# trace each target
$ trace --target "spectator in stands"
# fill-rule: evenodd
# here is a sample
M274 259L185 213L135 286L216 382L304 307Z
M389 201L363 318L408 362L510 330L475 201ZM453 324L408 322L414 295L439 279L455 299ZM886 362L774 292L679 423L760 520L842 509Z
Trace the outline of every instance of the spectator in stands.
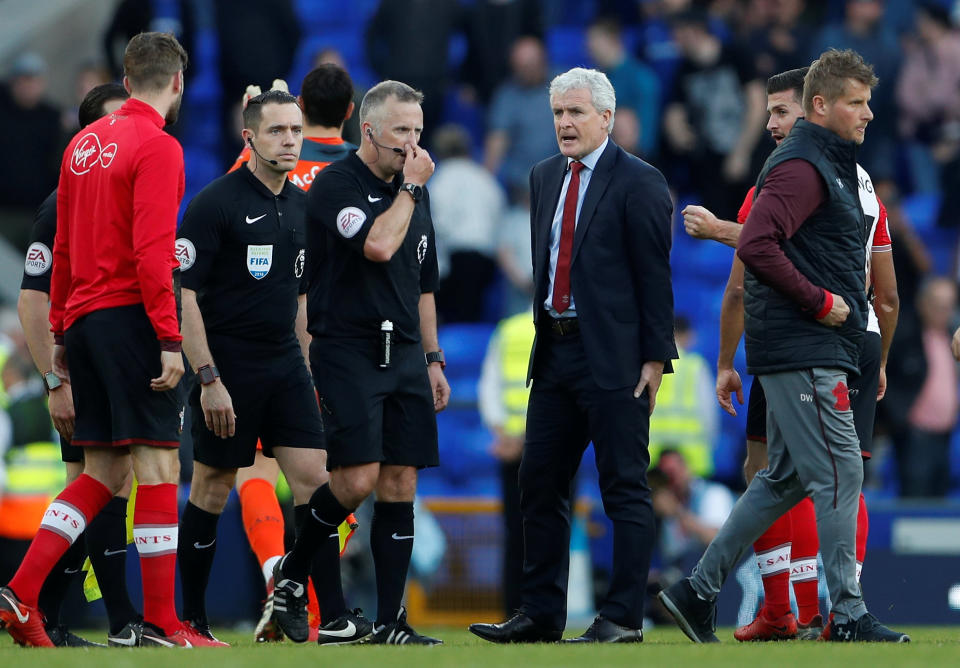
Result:
M696 334L689 319L682 315L675 318L674 333L680 359L673 361L674 373L664 375L657 397L657 410L650 416L650 439L649 450L652 462L656 460L659 453L669 451L679 452L694 475L707 478L713 473L713 448L718 426L718 417L714 394L715 379L705 358L693 349Z
M440 278L438 309L440 316L447 322L475 322L485 320L484 298L497 277L495 255L496 227L505 210L505 194L495 178L471 157L470 135L461 125L446 125L437 130L434 136L434 153L439 164L432 181L430 195L436 239Z
M272 0L268 3L261 0L214 0L214 5L219 47L219 76L221 85L220 152L224 166L230 165L243 147L240 141L240 102L237 98L239 92L244 90L248 84L257 84L267 91L275 77L287 78L301 37L301 29L294 8L293 0Z
M705 548L714 538L734 506L735 499L729 489L718 483L709 482L691 471L685 458L675 450L664 450L648 475L654 511L659 523L658 532L658 545L663 566L685 573L696 563Z
M806 46L813 37L813 29L806 16L807 0L779 0L769 4L769 21L764 21L750 32L747 41L751 51L754 55L756 67L760 76L766 78L776 73L808 65Z
M522 311L530 312L533 295L533 278L530 265L531 251L530 222L530 199L529 192L523 191L519 198L504 214L498 222L497 231L497 259L499 268L506 280L501 313L510 314Z
M463 25L467 41L467 53L461 69L461 79L471 91L473 97L484 107L488 105L496 89L510 74L509 57L511 44L521 36L534 36L543 41L544 30L540 0L476 0L464 9Z
M21 252L27 249L34 211L56 185L64 139L61 133L60 112L46 100L47 84L47 65L41 56L32 52L24 52L14 62L6 85L0 85L0 126L6 129L3 146L6 158L0 168L0 234Z
M659 139L660 103L660 83L652 69L629 54L624 46L619 23L612 19L602 18L595 21L587 31L587 45L591 58L608 77L617 92L618 113L617 120L622 127L626 116L632 116L628 124L638 129L636 140L628 145L623 142L623 134L617 140L618 145L651 162L655 157ZM619 128L615 125L614 132Z
M937 192L941 187L941 166L956 156L960 147L960 36L952 27L948 11L941 5L927 0L916 9L916 32L905 39L905 56L896 91L900 114L900 136L905 141L914 191Z
M896 35L884 22L884 2L880 0L846 0L844 23L825 26L808 46L808 60L813 60L827 48L852 49L861 54L866 62L871 62L880 83L874 90L870 103L875 118L870 125L870 135L858 151L858 161L870 174L875 184L893 179L896 162L897 110L895 93L902 52Z
M700 11L692 10L674 17L673 34L684 56L664 118L664 131L671 155L670 170L677 179L685 166L688 171L687 188L700 194L706 208L731 217L739 208L741 194L748 188L752 153L763 131L765 111L765 90L763 81L758 77L751 56L737 44L725 45L710 31L706 15Z
M189 54L194 52L196 25L193 0L168 0L164 2L137 0L122 0L117 6L103 39L107 65L113 78L118 81L123 77L123 57L124 51L131 38L143 32L151 31L172 33ZM196 69L185 71L185 78L188 83Z
M504 528L503 575L503 603L507 617L520 608L522 602L520 592L523 570L523 532L518 479L526 429L526 418L529 389L526 383L527 368L535 332L528 308L501 321L490 339L478 384L478 407L485 426L495 435L490 453L499 461Z
M104 67L95 63L88 63L81 66L76 75L74 82L74 94L73 103L70 108L62 110L61 119L61 124L64 132L70 137L81 128L78 123L78 112L80 105L86 96L93 88L110 82L110 74Z
M366 51L369 64L380 79L401 81L423 92L423 133L418 144L431 149L431 135L442 123L445 93L448 83L448 54L451 35L460 28L462 17L461 3L447 0L381 0L366 29Z
M897 455L901 486L901 497L944 497L949 490L950 476L949 450L952 433L957 424L958 410L958 371L951 357L951 342L948 328L952 322L957 300L957 285L951 280L941 276L926 281L920 291L917 307L922 325L922 344L927 363L927 373L917 397L909 411L909 436L906 443L898 443Z
M489 111L484 163L488 170L497 175L506 186L512 203L518 201L520 194L527 190L529 173L533 165L556 152L556 142L547 89L548 66L546 53L542 42L534 37L522 37L512 44L510 58L512 77L497 88Z

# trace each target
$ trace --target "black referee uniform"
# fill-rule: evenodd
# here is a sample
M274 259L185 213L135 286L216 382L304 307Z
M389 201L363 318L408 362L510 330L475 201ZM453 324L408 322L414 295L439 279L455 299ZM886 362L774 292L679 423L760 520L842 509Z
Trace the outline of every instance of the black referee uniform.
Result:
M53 260L52 252L57 226L57 190L55 189L41 204L35 214L29 245L25 258L23 275L20 290L36 290L49 295L50 290ZM83 448L74 446L66 439L60 436L62 461L70 463L79 463L83 461Z
M321 171L307 195L308 313L308 330L313 336L310 358L326 430L329 469L375 462L400 466L427 467L439 465L434 405L420 337L419 301L422 293L434 293L439 280L434 231L426 188L422 200L416 204L405 239L390 261L383 263L367 260L363 253L364 242L375 219L390 207L403 181L400 173L391 184L378 179L355 153ZM389 320L393 326L392 360L388 369L378 366L382 322Z
M312 384L295 331L298 297L305 292L305 240L304 217L305 193L287 180L279 195L275 195L244 167L220 177L204 188L191 202L185 214L176 245L182 273L182 286L196 292L210 351L230 396L237 416L235 435L223 440L206 427L200 401L200 385L197 381L190 395L195 460L215 468L239 468L253 465L257 440L261 439L264 454L271 457L273 446L323 448L323 431Z

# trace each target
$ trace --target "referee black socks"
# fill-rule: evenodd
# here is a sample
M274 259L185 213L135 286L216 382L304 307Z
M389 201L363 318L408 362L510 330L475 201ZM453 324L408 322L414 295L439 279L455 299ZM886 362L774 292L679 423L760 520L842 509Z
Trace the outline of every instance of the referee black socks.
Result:
M309 573L318 602L322 623L334 620L347 611L341 581L339 524L338 528L327 532L327 537L321 541L313 557ZM310 517L310 504L302 504L294 508L298 536L302 531L303 525Z
M86 557L86 544L79 536L63 555L48 576L40 592L38 604L46 619L47 628L60 624L60 610L71 584L79 580L83 572L80 570Z
M207 624L205 605L205 594L216 549L217 524L220 515L205 511L188 501L180 520L178 547L178 558L180 570L183 599L183 620Z
M311 572L314 556L331 535L337 532L340 525L345 519L350 511L342 506L333 494L328 483L318 488L313 494L308 504L299 506L305 510L300 511L303 518L297 517L297 540L292 551L283 563L283 571L285 576L303 584ZM321 606L321 615L325 614Z
M414 536L414 511L412 502L385 502L377 501L374 505L370 542L375 567L378 598L377 627L392 623L396 620L401 603L412 552Z
M126 522L128 499L115 495L88 525L84 535L91 563L95 572L106 610L111 635L119 633L127 624L138 620L139 614L130 601L126 583L127 536Z

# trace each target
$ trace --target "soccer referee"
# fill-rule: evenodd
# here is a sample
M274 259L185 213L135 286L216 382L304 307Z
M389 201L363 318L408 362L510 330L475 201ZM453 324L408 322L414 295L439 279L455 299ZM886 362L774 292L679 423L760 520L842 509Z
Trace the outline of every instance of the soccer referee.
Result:
M365 643L439 645L439 640L420 635L409 626L401 602L414 539L413 505L418 469L439 465L435 411L444 410L450 395L437 338L434 295L438 274L429 199L424 187L435 167L428 153L417 144L423 127L422 94L401 82L384 81L369 90L360 107L362 146L356 153L320 172L308 195L308 328L314 338L309 354L326 430L330 483L320 487L310 501L310 515L293 551L278 564L277 591L283 578L292 586L305 582L310 558L318 545L322 551L337 549L335 528L373 492L377 493L370 538L376 573L378 613L374 630ZM331 609L331 595L325 598L318 640L320 644L348 643L362 639L354 614L347 611L341 594L338 609ZM340 575L337 567L322 586L340 588ZM285 632L290 612L276 615Z
M253 464L259 438L266 456L276 458L288 480L296 504L306 504L319 485L327 481L322 424L306 360L309 338L306 329L304 192L287 179L287 173L297 164L302 144L303 116L294 96L273 89L250 100L243 114L243 135L254 156L245 166L213 181L192 200L186 212L177 245L182 271L184 348L198 381L190 394L195 463L190 498L181 519L179 549L185 620L206 636L210 635L203 598L214 556L217 522L236 479L237 469ZM306 625L286 632L295 643L307 640Z

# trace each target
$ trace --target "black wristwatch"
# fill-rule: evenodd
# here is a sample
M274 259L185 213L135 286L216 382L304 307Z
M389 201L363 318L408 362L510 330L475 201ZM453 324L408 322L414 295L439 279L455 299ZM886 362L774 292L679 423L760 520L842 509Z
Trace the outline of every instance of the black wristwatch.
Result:
M210 364L206 364L196 369L196 375L202 385L208 385L216 381L216 379L220 377L220 374L216 366Z
M423 196L423 190L422 186L407 182L400 186L400 191L405 191L409 193L415 202L420 202Z
M62 381L56 373L51 370L43 374L44 381L47 389L48 393L62 386Z
M439 349L440 350L425 353L425 361L428 366L433 363L438 363L441 365L441 369L445 369L446 364L445 361L443 350Z

